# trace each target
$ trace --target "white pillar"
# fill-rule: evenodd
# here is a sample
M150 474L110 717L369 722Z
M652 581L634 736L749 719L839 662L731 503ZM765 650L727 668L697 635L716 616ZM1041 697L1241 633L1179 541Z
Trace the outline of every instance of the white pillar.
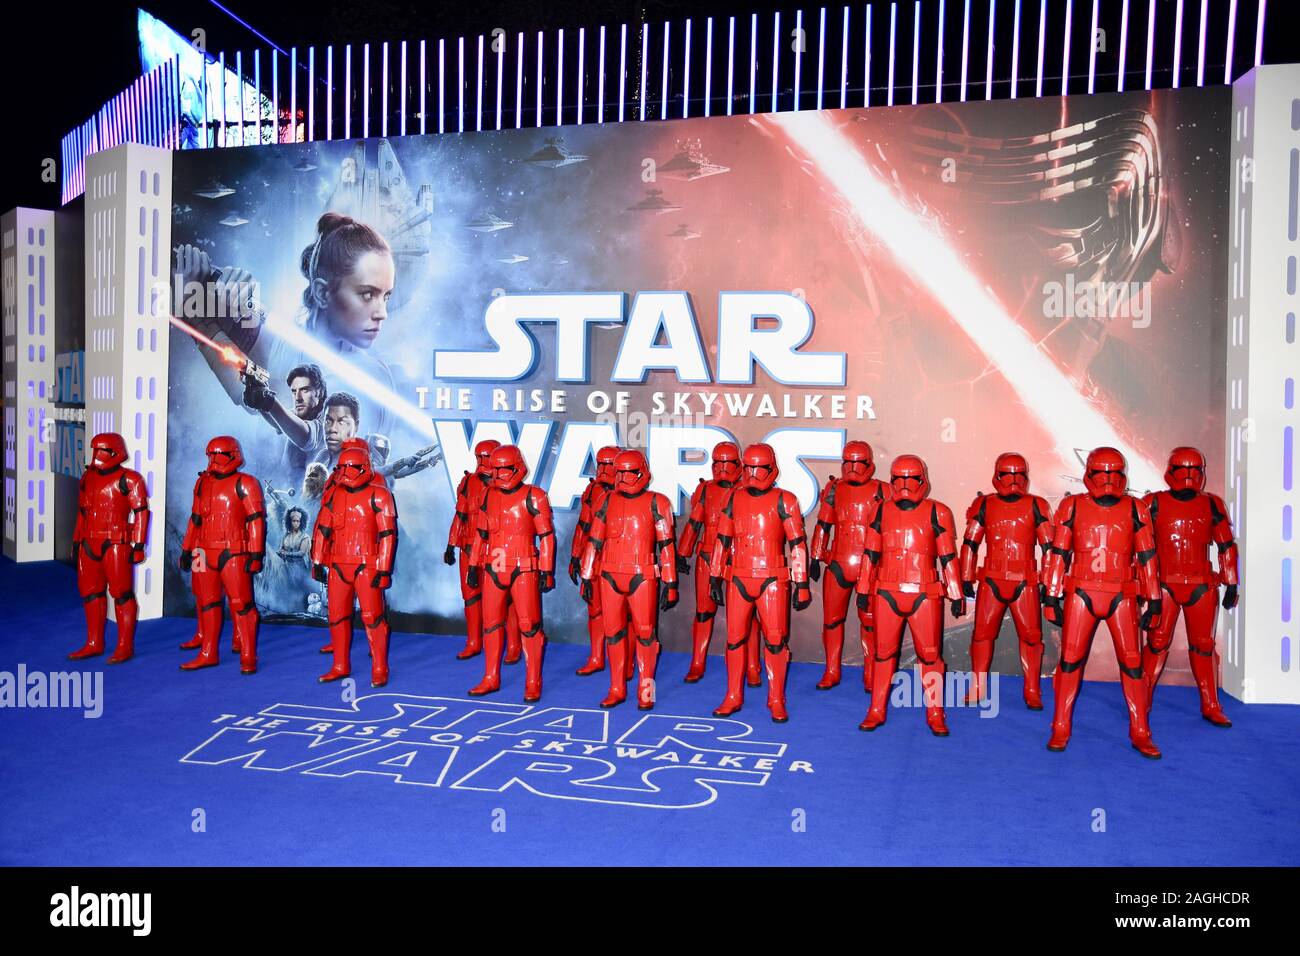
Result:
M4 482L3 554L20 562L50 560L54 555L53 484L51 442L54 430L53 412L55 289L55 217L52 211L17 208L0 217L0 256L3 276Z
M1300 378L1300 299L1297 295L1297 264L1300 259L1297 216L1300 189L1300 65L1259 66L1234 82L1231 140L1232 161L1229 242L1227 366L1227 502L1241 548L1242 601L1236 611L1227 613L1223 650L1223 686L1246 702L1300 703L1300 601L1296 601L1300 565L1300 473L1296 445L1300 430L1297 383Z
M167 150L128 143L87 157L85 207L86 437L112 430L124 435L130 455L130 466L145 476L152 513L146 560L137 567L135 586L142 620L162 616L162 601L166 489L172 153Z

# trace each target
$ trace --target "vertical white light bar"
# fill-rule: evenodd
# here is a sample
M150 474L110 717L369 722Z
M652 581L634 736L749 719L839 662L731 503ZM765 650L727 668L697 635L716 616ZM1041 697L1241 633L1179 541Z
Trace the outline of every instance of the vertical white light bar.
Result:
M583 119L585 91L585 28L579 29L577 82L578 86L577 109L577 125L582 125Z
M235 55L235 74L238 79L239 116L238 135L238 146L245 145L246 116L245 95L242 67L242 51L237 51ZM140 97L141 85L138 81L132 85L133 93L133 105L136 109L132 112L138 127L142 118L140 108ZM137 135L132 138L134 142L144 138Z
M820 12L818 67L818 74L816 104L818 110L822 109L823 101L825 50L826 16L826 7L821 7Z
M870 107L870 95L871 87L870 83L872 48L872 5L867 3L865 14L864 87L864 107Z
M562 27L558 30L557 41L557 65L556 126L562 125L563 70L564 58L564 31Z
M1184 5L1184 0L1177 0L1175 15L1175 32L1173 58L1173 67L1172 88L1178 88L1180 84L1182 36Z
M618 120L621 124L624 120L625 108L626 57L627 39L627 24L623 23L620 30L620 55Z
M389 45L386 40L382 45L381 68L381 81L382 85L381 96L381 136L388 137L388 127L389 105L388 101L389 83Z
M272 115L274 119L274 125L273 142L280 143L279 100L278 67L278 50L273 48L271 56L272 86ZM206 125L204 146L206 146ZM206 62L204 68L206 74ZM206 113L206 102L205 104L205 115Z
M805 35L802 25L802 9L796 11L796 19L794 35L795 40L794 47L794 82L793 87L794 111L799 111L800 105L800 88L802 53L806 43Z
M464 38L462 35L458 40L458 70L457 74L458 80L457 100L458 122L458 132L464 133L464 95L466 82L465 73Z
M1152 78L1154 47L1156 0L1148 0L1147 51L1145 73L1145 88L1150 91L1152 83Z
M840 109L846 108L847 103L848 52L848 40L850 28L850 8L846 5L843 9L842 31L841 68L841 90Z
M912 104L917 105L919 101L919 49L921 5L920 0L914 0L914 27L912 61Z
M307 121L307 141L314 141L314 103L315 97L314 76L314 46L309 47ZM241 81L241 126L242 124L242 85Z
M420 116L420 132L422 136L426 133L427 125L426 117L427 113L426 105L427 101L427 78L426 41L422 39L420 43L420 66L419 70L420 94L419 108Z
M1259 0L1257 10L1257 19L1254 60L1254 65L1258 67L1262 64L1262 53L1264 33L1264 26L1266 11L1267 0Z
M1093 0L1089 40L1089 52L1088 93L1092 95L1095 91L1095 70L1097 46L1096 40L1098 23L1099 0Z
M777 112L778 106L779 74L779 55L781 39L780 30L780 11L774 13L773 59L771 107L772 112Z
M344 87L345 91L344 104L344 139L351 139L351 78L352 68L351 45L346 43L344 59Z
M661 108L661 119L667 119L668 111L669 76L670 52L670 23L666 21L664 25L664 37L662 63Z
M684 57L683 100L683 107L682 118L688 118L689 109L690 59L691 19L687 17L685 23Z
M440 38L438 50L438 106L439 110L438 125L438 132L441 134L445 132L445 38Z
M502 108L504 69L504 57L507 44L505 38L506 34L502 32L499 37L500 46L497 52L497 71L496 94L495 127L498 130L502 129Z
M966 98L969 56L970 0L965 0L964 5L962 40L962 57L960 81L960 101L965 102Z
M606 41L606 28L602 25L600 29L599 40L598 92L598 124L604 124L604 97L605 75Z
M734 68L735 16L729 17L727 85L727 116L733 115Z
M1225 58L1224 84L1232 83L1232 70L1235 47L1235 34L1237 10L1237 0L1231 0L1229 10L1229 16Z
M326 50L326 140L332 140L332 112L333 92L332 45L327 45ZM260 121L259 123L258 139L260 143ZM258 114L260 119L260 107Z
M897 2L891 2L890 29L888 71L887 105L892 107L894 100L895 49Z
M943 48L945 12L945 0L939 0L936 55L936 103L942 103Z
M535 125L540 128L542 123L543 82L544 70L544 32L539 30L537 38L537 71L536 94Z
M296 47L291 47L290 52L289 72L290 92L290 142L297 142L297 72ZM224 56L221 63L222 70L221 74L222 80L221 90L222 106L222 123L224 131L224 102L225 98L224 77Z
M1012 58L1010 82L1010 98L1015 99L1017 96L1020 36L1021 0L1015 0L1015 4L1013 16L1013 35Z
M1071 38L1072 6L1073 0L1066 0L1065 21L1061 92L1063 96L1068 94L1070 44Z
M1121 18L1121 29L1118 71L1117 91L1122 92L1124 88L1126 63L1126 53L1128 34L1129 0L1123 0Z
M706 20L706 65L704 103L704 116L708 118L711 114L711 78L713 18L709 16Z
M522 129L522 109L524 74L524 32L519 32L517 38L517 48L516 107L515 114L516 120L515 129Z
M996 21L996 0L989 0L989 20L986 56L986 81L985 88L986 92L985 99L990 101L992 92L994 53L994 25Z
M1037 54L1036 97L1041 97L1043 93L1044 67L1046 20L1046 0L1040 0L1040 10L1038 44Z
M756 110L757 47L757 14L751 14L750 70L749 83L749 114L754 114Z
M1198 49L1197 76L1197 86L1204 86L1204 76L1205 54L1208 6L1208 0L1201 0Z
M639 119L644 122L646 114L648 71L648 23L641 23L641 62Z
M363 119L362 134L363 138L368 138L370 134L370 53L369 44L365 43L363 47L363 77L362 81Z
M477 55L476 124L476 131L482 132L482 114L484 79L484 35L480 34L478 38Z
M261 104L260 49L254 49L254 82L255 98L254 102L256 115L255 124L255 143L261 146L262 138L262 109ZM326 138L330 138L328 132Z
M400 46L399 129L400 135L405 136L407 131L407 42L403 40Z

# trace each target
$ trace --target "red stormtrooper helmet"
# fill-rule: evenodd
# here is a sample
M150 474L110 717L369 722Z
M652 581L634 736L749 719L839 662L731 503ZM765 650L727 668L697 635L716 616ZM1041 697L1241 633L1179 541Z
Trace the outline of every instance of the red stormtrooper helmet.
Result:
M742 459L745 485L763 491L770 489L775 483L779 473L774 451L770 445L761 443L748 446L745 450Z
M842 454L842 478L850 484L858 485L863 484L870 480L875 473L874 456L871 446L864 441L854 440L845 444Z
M346 488L355 490L370 483L374 477L368 446L362 440L361 447L353 445L342 448L336 468L339 484Z
M920 457L913 455L901 455L896 458L891 466L890 487L895 501L921 502L928 496L930 489L927 466Z
M1172 451L1164 477L1171 491L1191 490L1199 492L1204 490L1206 478L1206 463L1204 455L1197 449L1189 446L1180 446Z
M623 450L617 446L605 446L599 449L596 456L597 466L596 480L608 487L612 487L616 480L616 460Z
M116 433L102 433L95 436L92 440L92 449L91 466L103 473L109 472L119 467L127 461L128 454L125 442L122 436Z
M651 476L648 464L642 452L634 450L620 452L613 465L616 476L615 488L622 494L632 497L641 493L650 482Z
M737 445L731 442L720 442L712 449L712 473L715 480L734 484L741 477L740 450Z
M492 453L500 446L500 442L493 439L485 439L475 444L476 470L479 475L485 478L490 478L492 471L490 461Z
M244 464L244 460L241 447L236 439L230 436L218 436L210 440L206 449L206 453L208 460L208 473L215 477L224 477L234 473Z
M1001 453L996 460L992 484L996 493L1001 496L1023 495L1027 493L1029 486L1028 467L1025 458L1017 453Z
M1115 448L1104 446L1093 450L1087 457L1083 482L1090 496L1096 499L1111 497L1118 497L1124 494L1127 488L1126 461L1123 455Z
M512 491L523 482L528 473L528 469L521 452L519 448L513 445L502 445L493 452L491 458L491 466L494 486L501 491Z

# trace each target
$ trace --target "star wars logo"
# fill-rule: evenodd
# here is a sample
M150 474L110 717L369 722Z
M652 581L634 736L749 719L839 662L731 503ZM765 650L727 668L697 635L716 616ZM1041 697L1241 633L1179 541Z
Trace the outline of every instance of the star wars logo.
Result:
M237 766L249 769L317 777L380 780L406 785L493 792L518 788L541 797L677 810L705 806L717 800L719 786L764 786L775 772L814 772L810 762L786 758L787 744L752 739L753 727L737 719L637 713L624 730L614 724L620 715L606 711L376 692L337 708L278 703L254 715L221 714L213 720L217 732L180 759L185 764Z

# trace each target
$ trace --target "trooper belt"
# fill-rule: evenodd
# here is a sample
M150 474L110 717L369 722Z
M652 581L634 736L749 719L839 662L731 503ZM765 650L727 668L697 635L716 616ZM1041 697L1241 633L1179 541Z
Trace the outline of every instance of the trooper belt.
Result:
M1080 579L1074 576L1067 576L1064 583L1064 591L1068 594L1080 589L1084 590L1115 594L1120 593L1127 597L1136 597L1138 593L1137 582L1133 580L1118 582L1090 579Z
M978 578L983 579L987 577L1007 581L1027 581L1032 584L1038 581L1038 569L1035 561L1028 559L1014 559L989 557L981 566L977 574Z

